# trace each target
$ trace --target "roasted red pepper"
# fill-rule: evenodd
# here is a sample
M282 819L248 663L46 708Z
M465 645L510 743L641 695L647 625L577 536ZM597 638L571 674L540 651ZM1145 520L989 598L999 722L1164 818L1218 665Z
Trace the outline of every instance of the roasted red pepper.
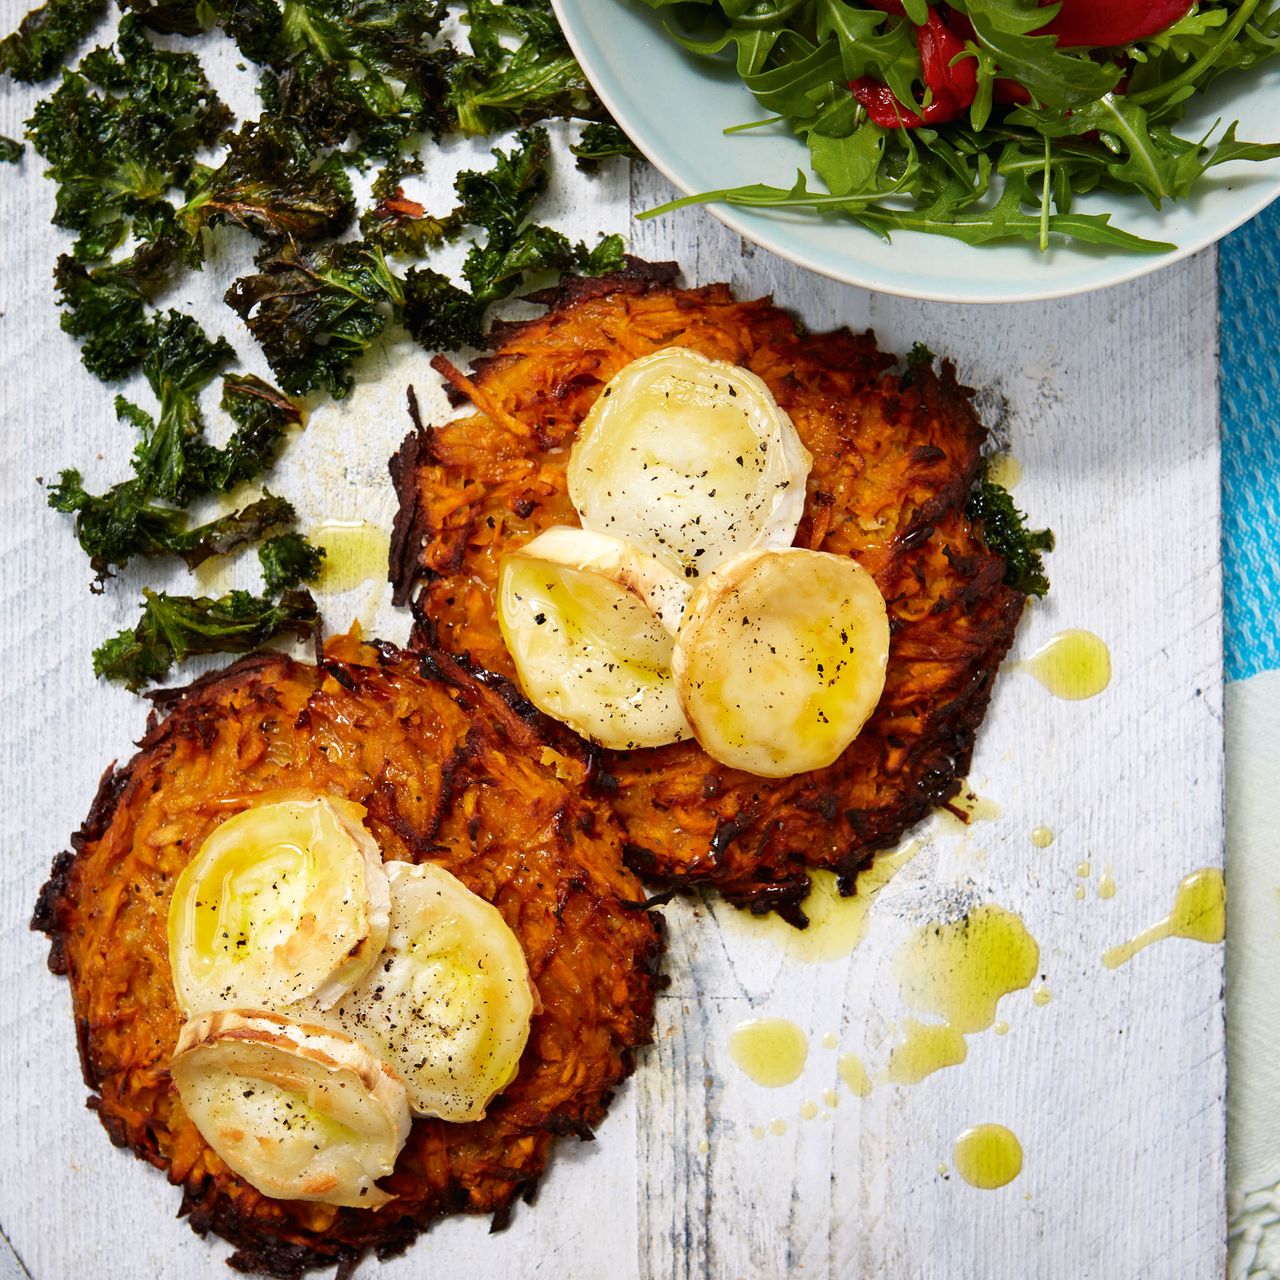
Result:
M886 84L866 76L849 84L856 98L876 124L888 128L914 128L945 123L957 117L971 105L977 92L977 61L967 58L951 63L963 50L965 39L976 39L973 25L963 11L949 8L945 21L934 8L929 8L926 23L916 27L924 83L930 92L929 104L913 111L901 105ZM1040 31L1056 36L1061 47L1104 47L1128 44L1165 30L1190 10L1189 0L1061 0L1060 10ZM1031 94L1018 82L1002 78L994 81L994 100L1008 106L1030 102ZM896 17L905 14L901 0L865 0L873 7ZM1040 0L1042 8L1056 0Z
M850 84L851 90L875 124L888 128L913 128L944 123L962 114L973 103L977 87L977 67L975 58L966 57L952 65L952 60L965 51L965 41L955 34L934 8L929 8L926 23L916 27L923 79L930 96L929 102L918 111L907 109L900 104L888 86L870 77L862 77ZM893 0L870 0L882 9Z
M1061 47L1102 47L1124 45L1157 34L1184 16L1193 7L1187 0L1062 0L1061 9L1040 31L1057 36ZM1054 0L1041 0L1042 7Z

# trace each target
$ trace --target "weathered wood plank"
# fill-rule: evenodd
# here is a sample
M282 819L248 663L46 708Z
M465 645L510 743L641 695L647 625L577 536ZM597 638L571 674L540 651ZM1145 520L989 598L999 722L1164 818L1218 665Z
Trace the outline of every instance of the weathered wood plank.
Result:
M679 1259L681 1275L1122 1276L1220 1274L1224 1257L1221 951L1186 942L1164 944L1115 974L1100 967L1101 951L1169 911L1176 882L1190 869L1221 863L1221 709L1214 264L1211 254L1103 295L1009 308L946 307L878 296L825 281L755 251L703 214L639 223L632 242L643 256L677 258L693 283L728 278L743 293L772 292L813 326L873 324L886 348L903 352L917 339L957 362L962 379L979 388L989 424L1025 467L1017 501L1058 532L1051 597L1029 611L1016 648L1024 656L1063 626L1091 628L1110 643L1116 675L1111 689L1091 703L1058 703L1023 675L1003 676L974 762L973 781L1004 810L998 821L932 840L879 900L871 935L851 961L807 969L673 908L678 984L664 1015L677 1030L641 1089L640 1167L660 1170L645 1178L641 1230L654 1260ZM887 1025L898 1013L890 960L906 923L931 918L956 894L1018 910L1039 942L1052 1004L1036 1009L1025 991L1005 1001L1011 1034L970 1036L968 1061L909 1089L882 1086L863 1102L844 1092L832 1117L800 1122L799 1102L837 1085L834 1053L817 1048L818 1036L835 1028L844 1046L883 1062ZM811 1063L798 1083L773 1095L747 1083L726 1058L726 1034L737 1018L763 1013L792 1017L811 1033ZM1019 1133L1027 1156L1023 1176L1000 1193L979 1192L937 1172L962 1128L995 1119ZM670 1142L668 1115L709 1115L709 1154ZM632 187L636 209L651 207L669 194L652 172L638 169ZM755 1141L749 1130L774 1115L787 1119L787 1134ZM1115 871L1117 897L1100 903L1095 884L1105 864ZM1044 823L1058 834L1050 850L1034 850L1028 833ZM681 1225L696 1207L709 1224L686 1244ZM1085 902L1075 900L1079 861L1093 863ZM692 992L713 1017L682 1013Z
M681 261L690 282L728 279L746 295L770 291L814 325L874 323L885 347L904 351L917 338L956 361L1026 470L1017 500L1059 533L1052 598L1029 614L1017 647L1024 654L1062 626L1088 626L1111 644L1117 677L1105 695L1087 704L1056 703L1023 675L1002 678L972 777L1004 813L962 838L938 834L879 899L868 938L852 959L817 967L796 964L744 932L732 914L699 899L670 906L672 987L661 1003L659 1037L594 1144L564 1150L531 1209L495 1238L478 1222L446 1222L406 1256L369 1273L410 1277L427 1266L453 1276L710 1277L1210 1276L1221 1272L1223 1249L1221 952L1186 942L1164 942L1115 974L1100 968L1100 951L1164 914L1182 874L1221 859L1220 658L1213 261L1205 256L1102 296L998 310L917 304L833 285L748 248L702 212L629 226L635 252ZM128 752L145 714L135 698L94 684L87 655L102 636L131 618L140 577L127 575L98 600L63 519L46 510L34 478L82 462L96 483L117 477L125 448L106 393L79 367L72 342L59 332L46 274L62 243L47 223L52 195L31 157L0 185L5 226L23 229L0 264L0 651L9 675L0 756L9 801L0 817L0 1076L16 1084L1 1094L0 1222L34 1277L222 1276L225 1251L173 1219L178 1196L158 1174L112 1148L82 1100L65 985L50 978L25 920L50 858L82 815L104 763ZM911 1089L880 1088L862 1102L843 1090L834 1114L800 1122L799 1102L839 1086L825 1031L872 1063L882 1060L898 1010L891 960L905 930L959 895L1017 909L1039 942L1052 1004L1036 1009L1025 992L1006 1001L1010 1034L972 1036L968 1061ZM390 519L385 460L404 430L403 385L414 382L430 416L448 412L423 354L389 343L347 405L320 407L286 459L278 484L312 521L331 516ZM797 1085L771 1093L749 1084L727 1060L726 1033L741 1018L762 1011L792 1017L811 1033L810 1065ZM629 207L648 207L665 193L648 171L589 180L561 166L557 220L577 236L627 228ZM1028 1153L1023 1177L999 1193L980 1193L937 1174L959 1129L988 1118L1013 1126ZM253 344L217 298L242 246L227 238L221 260L175 294L264 374ZM458 148L428 176L442 205L454 165L469 163L483 148ZM0 133L18 134L31 96L0 96ZM408 625L383 602L373 616L378 631L402 640ZM1092 887L1104 863L1114 868L1117 897L1099 903ZM1077 860L1095 866L1087 901L1075 901ZM1032 850L1027 833L1043 822L1058 834L1050 850ZM777 1116L787 1132L756 1141L750 1128ZM366 612L356 592L337 611Z

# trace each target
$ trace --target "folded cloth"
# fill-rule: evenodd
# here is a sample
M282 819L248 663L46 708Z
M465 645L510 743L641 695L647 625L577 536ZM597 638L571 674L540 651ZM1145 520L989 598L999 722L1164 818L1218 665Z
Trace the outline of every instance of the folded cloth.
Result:
M1273 978L1280 965L1280 839L1276 834L1273 797L1280 774L1280 203L1223 241L1220 250L1220 298L1225 665L1228 682L1226 709L1228 935L1227 959L1229 1251L1233 1279L1280 1275L1280 1081L1280 989Z
M1220 248L1220 309L1225 660L1227 680L1240 679L1263 670L1280 669L1280 201L1223 241Z

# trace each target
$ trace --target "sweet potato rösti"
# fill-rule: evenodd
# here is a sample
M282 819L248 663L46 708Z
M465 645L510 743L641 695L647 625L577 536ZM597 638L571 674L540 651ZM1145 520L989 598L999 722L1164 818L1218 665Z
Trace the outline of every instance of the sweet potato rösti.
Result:
M678 289L673 266L634 263L626 273L596 280L571 279L539 299L549 309L537 319L494 329L494 350L465 374L438 359L437 366L474 411L442 426L416 426L391 464L401 503L392 549L392 575L398 601L415 600L418 644L438 645L514 678L515 671L497 626L494 593L500 558L554 524L579 524L566 485L567 456L579 425L607 382L629 362L664 347L680 345L751 369L766 382L814 458L796 545L854 557L872 573L889 606L891 647L883 701L856 741L828 768L768 783L714 762L694 743L601 755L615 786L614 808L626 831L628 864L653 883L712 884L734 903L804 921L799 905L808 890L807 867L831 867L849 892L857 869L960 788L999 663L1010 645L1025 597L1004 583L1006 567L964 515L986 434L949 363L916 362L903 374L867 333L810 333L768 299L737 301L726 285Z
M487 1213L502 1223L517 1196L531 1194L556 1135L588 1136L603 1117L611 1091L633 1068L633 1050L651 1040L662 922L642 909L642 886L622 865L620 831L594 789L595 764L572 735L537 715L509 684L443 654L412 655L342 636L330 642L319 667L270 652L253 656L164 698L134 759L106 773L89 816L43 890L33 924L52 936L50 967L70 979L82 1067L95 1107L112 1139L164 1170L184 1190L181 1210L200 1234L212 1230L237 1245L233 1266L289 1278L313 1266L351 1263L369 1248L384 1256L403 1250L434 1218L449 1212ZM258 799L299 790L340 795L367 807L366 824L388 859L437 862L498 908L525 950L541 1003L518 1074L480 1122L457 1124L417 1118L392 1175L381 1183L398 1198L378 1212L268 1199L229 1171L186 1117L168 1071L180 1024L169 967L167 917L174 880L215 825Z

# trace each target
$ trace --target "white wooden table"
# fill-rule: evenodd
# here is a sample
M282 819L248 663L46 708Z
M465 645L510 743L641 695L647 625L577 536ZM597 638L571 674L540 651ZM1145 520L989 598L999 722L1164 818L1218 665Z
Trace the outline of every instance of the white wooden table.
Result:
M659 1003L658 1034L592 1145L562 1147L532 1209L520 1207L508 1232L490 1238L484 1220L443 1222L402 1259L361 1272L370 1276L696 1278L1145 1279L1220 1276L1225 1262L1222 948L1165 941L1114 973L1101 967L1101 952L1166 914L1183 874L1222 861L1221 671L1215 275L1211 253L1101 295L997 310L912 303L831 283L752 250L701 211L636 225L627 216L667 194L646 168L590 180L560 165L557 223L580 235L625 229L640 256L679 259L690 283L727 279L744 295L771 292L813 326L873 324L885 348L904 352L917 339L956 361L997 440L1023 463L1017 502L1057 532L1050 597L1027 613L1015 649L1024 656L1064 626L1093 629L1111 645L1114 683L1093 701L1061 703L1020 673L1001 677L970 778L1003 812L963 834L925 828L926 845L877 900L868 937L849 960L804 966L726 924L699 898L669 906L671 987ZM0 1266L38 1279L224 1276L225 1245L200 1241L174 1216L179 1196L157 1172L112 1147L83 1100L66 985L44 971L45 944L26 925L50 860L82 817L106 761L127 756L146 716L140 700L93 681L88 654L104 635L133 620L139 585L164 573L126 574L98 599L67 519L48 511L37 479L76 464L97 487L121 478L132 439L58 327L48 272L63 240L47 223L53 194L29 151L21 171L0 171L6 251L0 264L0 656L6 676L0 743L0 1081L0 1224L17 1257ZM968 1061L907 1089L883 1085L861 1101L841 1086L823 1035L881 1065L900 1011L890 961L906 931L958 905L991 901L1020 913L1038 942L1051 1003L1037 1008L1026 990L1001 1003L1010 1033L970 1036ZM273 482L312 521L353 516L389 525L393 506L384 462L406 429L402 389L412 380L429 416L448 412L425 356L407 343L385 343L347 404L319 406ZM727 1058L729 1029L755 1014L793 1017L810 1035L809 1064L798 1083L773 1092L751 1084ZM981 1192L939 1172L959 1131L982 1120L1011 1126L1025 1149L1024 1173L1001 1191ZM217 296L249 262L246 242L228 234L206 275L183 279L171 300L234 341L243 363L267 376L255 346ZM18 136L32 95L0 94L0 132ZM453 147L427 188L444 207L453 167L472 160L473 149ZM384 599L370 620L389 640L404 640L409 622ZM325 604L335 627L367 603L360 591ZM802 1122L799 1106L836 1088L836 1109ZM1104 864L1119 888L1108 902L1094 892ZM1048 850L1033 848L1029 832L1043 823L1056 833ZM752 1127L781 1117L786 1133L753 1139Z

